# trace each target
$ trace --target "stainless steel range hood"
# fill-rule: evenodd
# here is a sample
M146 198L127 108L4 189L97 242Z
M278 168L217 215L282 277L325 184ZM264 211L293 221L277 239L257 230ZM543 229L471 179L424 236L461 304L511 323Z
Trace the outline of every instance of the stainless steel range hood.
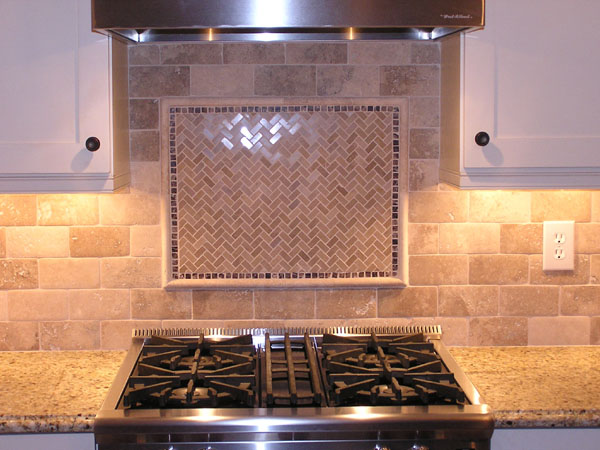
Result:
M93 30L137 42L187 40L226 41L344 40L435 39L457 32L481 28L484 24L484 0L92 0Z

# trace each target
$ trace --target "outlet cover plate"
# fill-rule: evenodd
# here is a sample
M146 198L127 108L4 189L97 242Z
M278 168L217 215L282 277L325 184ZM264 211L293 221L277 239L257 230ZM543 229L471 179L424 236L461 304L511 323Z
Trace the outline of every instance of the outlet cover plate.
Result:
M543 271L574 271L574 221L545 221L543 224Z

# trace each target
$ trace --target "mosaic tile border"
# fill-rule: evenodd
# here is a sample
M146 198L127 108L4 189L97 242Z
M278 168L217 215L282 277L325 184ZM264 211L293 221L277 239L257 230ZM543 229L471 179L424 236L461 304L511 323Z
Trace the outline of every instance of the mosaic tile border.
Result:
M249 105L245 106L175 106L169 107L168 129L168 160L170 237L171 264L170 266L172 280L278 280L357 279L362 279L386 277L395 277L399 276L400 232L399 216L400 212L400 185L399 181L400 153L400 110L399 106L381 105ZM327 272L295 272L211 273L179 273L177 184L176 131L176 114L202 113L269 112L392 112L392 175L391 198L391 246L392 250L391 259L392 271Z

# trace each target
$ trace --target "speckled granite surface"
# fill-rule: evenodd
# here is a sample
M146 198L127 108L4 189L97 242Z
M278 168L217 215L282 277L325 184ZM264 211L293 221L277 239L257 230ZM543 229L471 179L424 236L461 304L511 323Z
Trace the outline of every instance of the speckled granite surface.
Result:
M555 427L600 427L600 346L580 347L510 347L452 348L451 353L476 385L486 401L493 408L498 428ZM0 433L65 432L91 432L94 418L124 357L126 352L0 352Z

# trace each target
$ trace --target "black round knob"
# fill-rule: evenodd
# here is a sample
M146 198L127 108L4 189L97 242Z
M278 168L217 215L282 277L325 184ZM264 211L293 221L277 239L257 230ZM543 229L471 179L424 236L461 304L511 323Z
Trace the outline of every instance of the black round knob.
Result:
M93 152L97 151L100 147L100 140L96 137L90 137L86 140L85 145L87 150Z
M475 139L476 144L483 147L487 145L490 141L490 137L487 132L481 131L476 134Z

